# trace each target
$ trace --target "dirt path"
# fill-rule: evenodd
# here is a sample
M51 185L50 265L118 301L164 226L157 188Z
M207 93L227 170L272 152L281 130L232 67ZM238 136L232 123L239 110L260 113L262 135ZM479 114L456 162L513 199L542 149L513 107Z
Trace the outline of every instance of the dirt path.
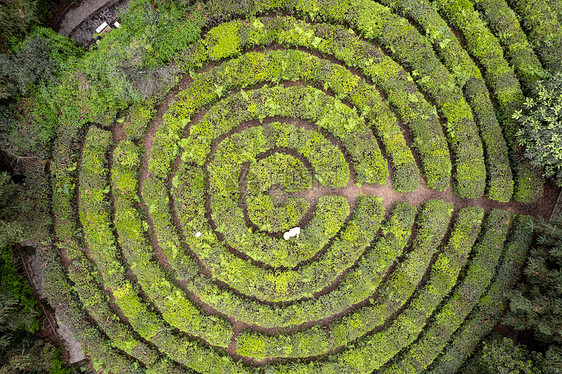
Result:
M486 211L493 209L503 209L513 214L523 214L538 217L549 218L559 194L559 189L551 183L546 184L544 196L539 200L532 204L527 204L511 201L507 203L503 203L491 200L484 196L476 199L464 198L459 197L454 194L451 187L442 192L430 189L426 187L422 184L417 190L409 193L402 193L394 191L389 183L382 185L356 185L353 177L351 177L349 183L344 188L330 188L321 186L316 183L312 189L295 194L297 196L305 198L310 202L320 196L327 195L338 195L346 197L351 207L355 206L357 198L362 195L371 196L378 196L382 198L385 209L388 212L395 203L401 201L407 202L418 208L425 201L432 199L439 199L451 203L456 210L466 206L477 206L482 208Z

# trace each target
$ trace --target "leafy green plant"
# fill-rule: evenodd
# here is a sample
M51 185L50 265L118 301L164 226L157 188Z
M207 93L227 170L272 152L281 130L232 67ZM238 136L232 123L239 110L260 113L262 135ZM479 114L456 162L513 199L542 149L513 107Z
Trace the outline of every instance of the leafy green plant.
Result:
M519 330L532 330L535 339L543 344L546 344L546 355L545 364L553 368L554 374L562 359L562 319L559 312L559 305L562 298L562 293L560 289L562 260L562 218L558 217L551 223L541 220L532 226L538 235L537 241L531 250L527 264L523 270L524 276L515 289L509 292L509 310L505 317L504 322L513 326Z
M502 262L486 293L479 300L475 307L455 333L443 352L430 367L428 372L436 374L446 374L459 371L465 361L476 349L482 339L491 332L507 305L507 299L505 295L505 289L511 287L517 282L522 267L527 256L533 233L531 228L532 218L527 216L518 216L514 221L513 226L505 246L504 258L508 258L512 260Z
M35 85L56 85L59 81L60 72L65 69L65 65L71 64L82 55L83 51L72 41L59 35L47 28L38 28L14 48L14 52L9 54L0 54L0 75L3 79L0 89L0 99L5 99L17 95L27 95L34 90Z
M481 349L468 365L462 372L464 374L475 373L481 373L490 374L494 373L509 374L539 374L544 373L543 369L542 354L530 351L523 345L516 345L511 339L499 336L498 334L493 334L483 342Z
M532 164L542 169L545 177L554 178L557 184L562 186L562 73L557 73L547 80L541 81L536 87L533 96L526 99L523 108L515 112L513 116L521 126L517 133L519 144L525 147L525 156L530 159Z

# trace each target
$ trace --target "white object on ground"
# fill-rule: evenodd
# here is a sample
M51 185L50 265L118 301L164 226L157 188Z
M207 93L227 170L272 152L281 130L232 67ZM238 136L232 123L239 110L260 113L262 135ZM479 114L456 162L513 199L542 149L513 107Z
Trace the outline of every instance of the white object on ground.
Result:
M114 26L118 28L119 26L120 28L120 23L116 21L114 22Z
M300 227L295 227L289 230L290 231L285 232L283 236L285 240L289 240L291 237L295 237L295 235L298 240L299 236L299 235L301 231Z
M106 22L104 22L96 29L96 33L99 33L105 29L108 25Z
M201 235L201 232L198 232L194 235L198 238L201 237L202 233Z

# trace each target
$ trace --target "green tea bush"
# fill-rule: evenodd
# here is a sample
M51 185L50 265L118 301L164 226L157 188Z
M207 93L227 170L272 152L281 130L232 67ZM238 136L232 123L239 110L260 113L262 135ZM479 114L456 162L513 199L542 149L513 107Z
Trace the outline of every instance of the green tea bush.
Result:
M119 353L119 348L114 348L109 339L104 338L104 331L111 337L114 329L121 333L129 331L126 325L119 325L117 316L110 306L107 297L100 289L102 282L96 269L88 260L81 248L81 243L75 235L77 218L71 206L74 198L74 185L71 185L76 168L76 152L68 152L78 136L76 129L66 129L66 136L61 137L55 152L59 155L51 169L53 192L53 203L54 229L59 249L68 255L72 265L67 268L68 279L60 260L54 252L42 251L38 254L45 270L45 290L52 305L63 306L64 313L59 312L58 318L70 327L81 344L89 354L95 369L103 365L108 370L133 373L138 367L138 362ZM119 339L134 350L134 346L129 336L122 334ZM90 322L84 310L84 304L94 320L101 325L101 329ZM141 347L141 352L146 352L148 358L156 353ZM74 282L74 291L79 295L73 294L70 281ZM149 364L155 360L150 358L145 362Z
M512 175L506 145L485 82L479 69L454 35L448 28L447 24L431 6L429 2L415 3L406 0L397 2L384 2L387 6L405 13L426 30L425 35L437 51L441 60L456 82L458 86L464 90L464 95L473 112L475 121L478 126L482 140L486 158L486 166L489 177L487 184L487 193L490 199L506 202L513 196L513 186ZM420 80L428 80L423 76L418 75Z
M128 140L134 141L142 139L155 114L154 108L152 107L153 103L149 100L146 102L133 104L129 111L129 117L121 119L124 121L123 128Z
M439 312L434 317L434 323L426 325L421 337L389 367L388 372L400 373L412 367L417 371L425 370L429 364L440 354L452 334L465 319L472 309L480 296L489 284L495 272L496 266L503 250L503 243L506 237L509 220L509 213L499 210L492 210L485 221L481 238L473 248L472 253L473 259L469 264L463 277L457 285L453 294L443 303Z
M516 125L510 116L513 112L524 100L519 83L515 77L513 70L503 58L503 51L497 40L488 29L470 3L466 1L436 1L436 5L454 25L466 34L475 37L468 39L472 42L467 47L471 52L485 68L488 85L498 87L495 92L503 116L504 136L512 152L512 157L516 174L514 198L518 201L527 202L532 202L541 197L543 192L541 179L533 168L525 162L516 161L515 137Z
M498 36L498 40L503 47L504 53L513 67L515 72L523 87L530 89L539 79L544 78L547 73L541 64L521 26L521 23L516 14L509 6L506 1L489 1L486 0L482 1L473 1L475 7L479 12L484 21L487 21L490 28L494 35Z
M400 254L406 244L413 221L415 212L413 207L405 203L400 203L395 207L391 216L381 229L384 233L371 250L368 251L360 261L357 268L350 270L342 280L337 290L330 294L298 303L274 308L252 302L224 289L218 289L204 276L197 276L190 288L207 304L211 305L223 314L236 316L238 320L251 324L260 324L267 327L278 327L299 325L308 320L318 320L337 313L364 299L375 291L393 262ZM188 275L182 269L183 261L187 259L175 253L175 257L168 257L171 263L176 266L178 276L183 279L192 281L193 275ZM383 262L383 253L388 256L389 262Z
M450 373L458 370L475 349L478 344L492 329L507 306L507 299L505 293L505 289L513 286L518 279L532 239L532 231L530 227L531 217L525 216L519 216L515 220L504 250L503 261L492 282L484 294L478 301L475 307L454 335L448 346L446 346L442 355L438 357L427 371L431 373Z
M291 196L282 196L286 193L290 194L299 190L312 188L312 179L307 169L301 161L291 156L280 153L275 154L250 165L248 177L246 202L248 215L251 221L263 231L286 231L298 224L311 206L305 199ZM275 185L279 186L280 190L265 194ZM325 212L327 220L329 215Z
M253 333L241 333L237 339L237 350L244 356L253 357L259 360L272 356L279 357L302 357L315 356L345 345L379 326L407 301L418 285L446 229L451 211L448 205L440 201L429 201L420 214L418 219L420 227L430 240L421 239L419 244L415 245L404 261L391 275L389 279L379 290L379 295L376 301L371 301L373 305L363 308L351 313L340 321L336 321L327 327L316 326L303 332L287 335L265 336ZM260 350L256 351L257 346Z
M509 4L522 20L523 26L532 44L545 67L554 73L559 72L562 59L560 38L562 31L559 21L550 6L549 2L538 0L513 1L509 0Z
M280 271L267 270L234 256L219 240L212 231L209 223L198 223L205 221L204 217L199 218L197 225L194 221L182 223L185 231L185 240L198 257L210 270L214 277L228 283L233 288L246 295L274 302L296 300L305 297L310 297L327 286L344 270L353 264L360 256L375 236L383 217L384 210L379 198L365 196L358 200L358 204L350 220L342 228L338 236L334 238L328 251L314 262L295 269ZM228 204L227 198L216 197L219 203ZM227 273L226 268L232 269ZM264 257L269 254L264 252ZM191 228L188 232L185 228ZM201 233L198 238L197 232Z

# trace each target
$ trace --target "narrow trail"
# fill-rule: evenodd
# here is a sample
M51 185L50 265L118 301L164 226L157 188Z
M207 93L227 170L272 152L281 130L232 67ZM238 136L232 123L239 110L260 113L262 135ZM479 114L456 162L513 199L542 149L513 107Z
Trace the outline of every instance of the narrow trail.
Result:
M437 191L425 187L423 179L419 188L413 192L405 193L397 192L392 189L391 182L384 185L375 185L369 184L357 185L352 175L346 187L336 188L325 187L315 183L312 189L295 193L294 196L302 197L311 203L315 201L317 197L327 195L337 195L345 197L351 206L356 206L356 202L359 196L363 195L368 196L378 196L382 198L385 209L388 212L395 203L400 201L407 202L418 208L425 201L432 199L437 199L445 201L453 205L456 210L466 206L475 206L480 207L487 211L491 209L502 209L514 214L522 214L537 217L549 218L558 196L558 190L554 185L550 184L545 185L545 195L535 203L528 204L512 201L504 203L491 200L485 196L474 199L457 197L450 186L444 191Z

